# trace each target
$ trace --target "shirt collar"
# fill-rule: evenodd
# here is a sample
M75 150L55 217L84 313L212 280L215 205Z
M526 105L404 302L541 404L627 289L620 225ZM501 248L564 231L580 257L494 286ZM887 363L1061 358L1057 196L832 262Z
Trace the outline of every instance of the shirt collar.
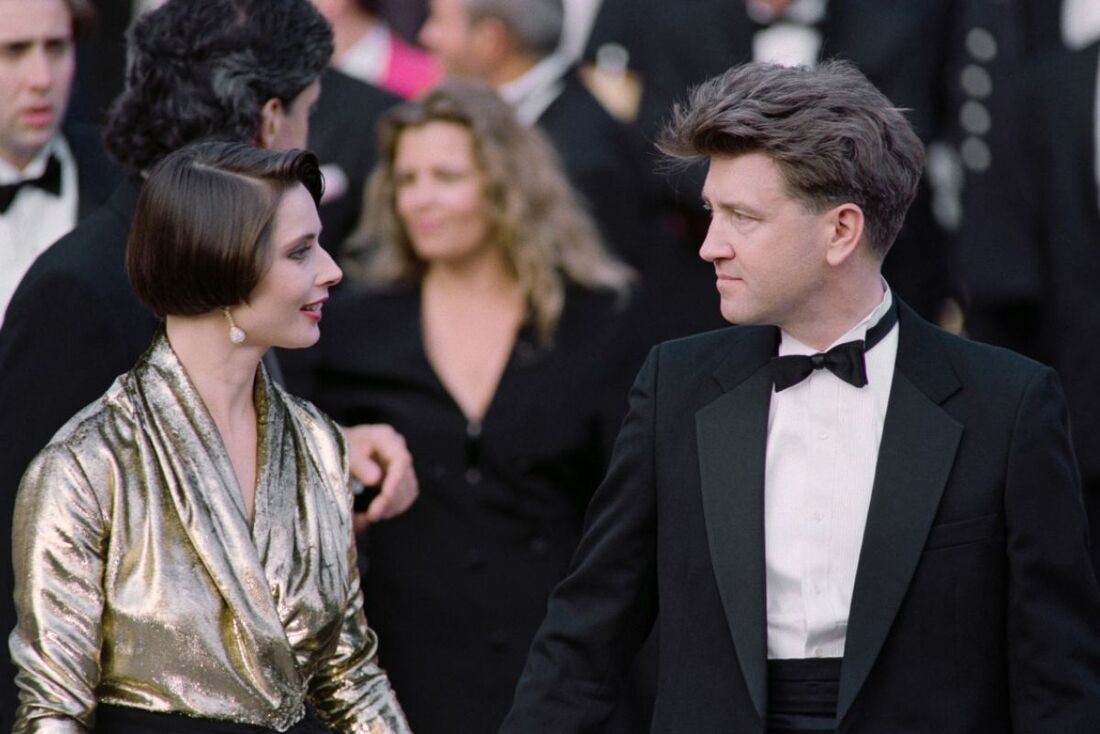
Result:
M497 87L498 93L502 99L514 107L521 121L529 125L533 124L559 93L562 85L561 79L569 66L569 62L557 53L552 53L520 76Z
M892 305L893 299L891 290L884 280L882 280L884 291L882 301L854 326L844 334L831 343L826 350L844 342L863 340L867 331L883 317ZM779 355L797 354L810 355L821 351L803 343L784 330L781 330L781 341L778 352Z
M57 152L59 135L55 135L34 157L22 170L18 168L3 158L0 158L0 184L10 184L29 179L34 179L42 176L45 171L49 157Z

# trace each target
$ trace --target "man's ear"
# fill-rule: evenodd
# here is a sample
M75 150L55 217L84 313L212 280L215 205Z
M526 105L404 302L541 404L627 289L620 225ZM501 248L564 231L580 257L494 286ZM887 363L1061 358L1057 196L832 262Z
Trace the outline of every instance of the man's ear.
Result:
M827 213L828 235L826 258L829 265L836 267L844 263L863 245L865 220L864 215L860 207L852 203L845 203L835 207Z
M272 148L273 144L283 123L285 112L283 101L273 96L263 104L260 110L260 124L256 141L257 146L266 149Z

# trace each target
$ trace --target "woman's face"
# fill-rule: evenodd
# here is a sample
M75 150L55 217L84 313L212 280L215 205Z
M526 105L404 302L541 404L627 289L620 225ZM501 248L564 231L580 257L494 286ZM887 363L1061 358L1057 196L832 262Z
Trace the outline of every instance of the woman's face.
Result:
M484 257L492 252L490 237L491 224L484 192L484 177L475 159L472 136L464 126L447 122L430 122L421 126L407 128L401 133L396 146L394 162L397 213L418 257L428 264L463 265Z
M340 281L343 273L319 242L321 226L314 201L305 187L299 183L282 195L272 223L271 238L271 264L245 303L231 309L238 326L246 332L248 344L289 348L307 347L315 343L320 335L321 309L330 288Z

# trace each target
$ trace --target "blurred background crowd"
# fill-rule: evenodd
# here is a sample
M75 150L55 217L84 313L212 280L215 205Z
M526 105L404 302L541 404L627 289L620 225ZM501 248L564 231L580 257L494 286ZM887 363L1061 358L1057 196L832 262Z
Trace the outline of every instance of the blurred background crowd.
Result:
M368 614L382 641L382 656L415 731L496 730L549 591L565 571L587 500L603 471L631 377L649 345L722 325L711 268L696 256L709 220L700 202L701 169L664 166L652 142L686 89L744 60L807 64L834 57L850 59L909 116L929 150L926 182L888 259L884 275L897 294L929 320L978 340L1005 346L1057 367L1068 395L1074 440L1094 534L1100 531L1100 308L1093 301L1100 275L1100 1L1076 0L312 0L332 28L333 53L299 130L324 165L323 242L348 272L344 298L334 300L320 346L301 355L278 355L285 383L345 423L389 422L408 439L423 489L410 513L371 529L362 541ZM136 347L77 322L92 301L16 303L18 286L36 258L110 197L117 184L148 163L118 129L126 108L112 105L127 83L127 28L157 0L60 2L66 13L33 60L16 29L32 34L30 0L0 0L0 444L10 447L0 478L7 515L22 468L67 417L107 388L100 379L82 387L76 368L119 374L149 341L151 314L126 315ZM464 218L466 240L441 242L433 230L432 205ZM97 281L122 278L88 240L82 266ZM625 704L623 732L645 706L645 660L641 660L637 701ZM179 93L150 85L132 61L129 80L154 98ZM175 61L201 65L225 50L196 43L196 56ZM495 255L469 268L468 254L491 239ZM49 337L52 350L32 359L25 345ZM162 64L152 41L130 52ZM115 128L111 159L99 141L104 128ZM454 80L480 79L482 87L452 86Z

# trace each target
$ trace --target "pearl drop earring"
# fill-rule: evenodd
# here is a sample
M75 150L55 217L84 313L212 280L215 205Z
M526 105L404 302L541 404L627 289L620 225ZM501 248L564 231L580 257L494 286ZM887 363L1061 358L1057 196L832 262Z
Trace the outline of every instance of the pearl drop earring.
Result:
M223 307L222 311L225 318L229 325L229 338L232 343L238 345L243 343L246 339L246 335L244 331L236 325L229 311L228 307Z

